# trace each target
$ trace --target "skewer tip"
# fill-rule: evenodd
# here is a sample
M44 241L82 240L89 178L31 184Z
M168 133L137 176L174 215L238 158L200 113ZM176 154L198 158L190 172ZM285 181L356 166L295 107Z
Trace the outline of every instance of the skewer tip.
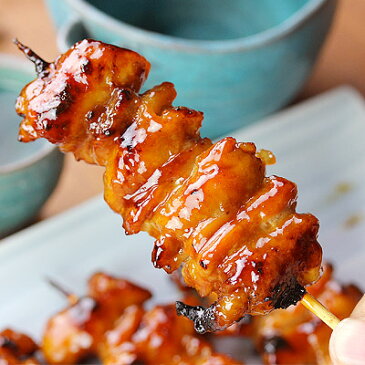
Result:
M49 63L44 60L28 47L26 46L16 38L13 38L13 42L18 48L30 61L34 63L36 72L38 76L40 76L44 75L49 65Z
M59 292L64 296L65 296L71 305L75 304L77 303L79 299L78 296L64 288L64 287L53 279L48 277L46 277L46 279L47 283Z

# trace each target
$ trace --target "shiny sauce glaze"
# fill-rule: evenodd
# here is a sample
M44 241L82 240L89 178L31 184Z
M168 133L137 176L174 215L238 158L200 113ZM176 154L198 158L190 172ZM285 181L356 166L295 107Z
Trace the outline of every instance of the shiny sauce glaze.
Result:
M9 328L0 331L0 364L7 365L15 365L19 364L30 365L35 365L39 364L39 363L35 356L39 348L37 344L27 335L13 330Z
M50 318L46 325L42 342L42 350L47 363L52 364L74 364L84 359L98 354L99 345L103 340L105 332L113 327L116 321L123 313L125 309L131 305L142 305L145 301L151 297L151 293L140 287L125 280L114 277L104 273L96 273L90 279L88 285L88 295L81 298Z
M131 364L139 361L147 365L179 365L183 364L200 365L238 365L243 364L225 355L216 353L210 344L195 332L192 323L185 318L177 316L175 306L173 305L159 305L148 311L143 311L139 306L132 306L127 309L114 328L106 333L104 342L100 349L100 357L104 365L121 364Z
M278 307L286 307L300 299L305 286L317 280L320 273L322 251L317 241L318 221L313 215L296 213L297 190L294 183L276 176L265 177L265 165L274 163L274 156L268 150L257 151L254 143L240 143L229 136L215 143L200 137L199 131L203 118L203 113L184 107L175 107L171 104L177 95L172 83L165 82L139 95L139 90L150 69L149 62L135 52L91 40L82 40L39 73L38 78L23 89L17 101L17 112L25 117L20 126L20 139L25 142L41 137L59 145L62 150L73 152L77 159L105 166L105 199L112 209L123 216L123 227L128 235L144 230L156 239L152 255L154 265L170 273L182 266L183 279L202 295L214 295L218 300L207 309L179 306L181 312L195 320L196 329L202 332L226 328L247 314L265 314Z

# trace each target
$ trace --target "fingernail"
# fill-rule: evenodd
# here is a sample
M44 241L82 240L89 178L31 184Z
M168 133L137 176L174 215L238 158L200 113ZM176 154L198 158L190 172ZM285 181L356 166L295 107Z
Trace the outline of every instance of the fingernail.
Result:
M333 359L340 364L352 365L365 364L365 322L351 318L347 318L339 323L334 330L331 337L330 348Z

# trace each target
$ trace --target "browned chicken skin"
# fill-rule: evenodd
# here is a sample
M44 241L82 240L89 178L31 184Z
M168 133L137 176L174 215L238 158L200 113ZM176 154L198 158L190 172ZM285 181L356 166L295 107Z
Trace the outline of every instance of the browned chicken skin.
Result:
M88 288L88 296L77 298L74 294L68 296L72 304L51 318L48 323L45 330L42 349L46 360L51 364L74 364L90 356L97 357L106 365L129 365L138 360L147 365L225 365L242 364L225 355L215 353L211 345L200 336L196 334L192 323L185 318L177 316L175 306L171 305L157 306L146 312L144 308L144 303L150 296L149 292L129 282L119 278L115 278L103 273L96 273L90 278Z
M328 365L332 364L329 354L329 340L332 332L330 328L300 304L298 306L289 308L286 310L278 310L273 312L266 316L255 317L253 320L253 330L256 346L262 356L264 363L269 365L280 364L287 364L310 365L314 364L323 365ZM360 290L353 285L341 285L332 278L333 270L332 266L328 264L324 266L324 273L320 280L307 290L316 297L334 314L339 318L343 319L349 316L362 295Z
M72 305L52 317L46 327L42 349L49 364L67 363L72 364L90 355L98 356L104 365L129 365L139 361L147 365L232 365L241 363L215 351L206 339L196 334L190 321L177 316L174 305L160 305L146 311L143 306L150 295L148 291L122 279L115 278L103 273L96 273L89 279L88 296L79 299L74 295L69 296ZM277 310L265 316L249 317L216 334L222 335L251 337L265 364L310 364L327 365L331 364L328 348L331 329L302 306L298 305L287 310ZM308 288L308 292L317 297L337 316L342 319L349 315L361 296L361 292L353 285L341 285L332 278L333 267L327 263L324 267L324 274L316 284ZM20 333L7 329L0 333L0 365L39 364L33 354L39 349L32 339ZM199 305L201 300L191 290L187 291L184 286L185 301L192 305Z
M91 40L85 40L76 44L53 63L45 63L24 46L19 45L30 58L38 62L38 78L23 89L18 99L16 109L24 118L21 124L19 135L21 141L28 142L41 137L59 145L61 150L73 152L77 159L105 166L105 198L112 209L122 215L126 232L130 234L145 230L156 239L152 256L154 265L170 273L181 266L185 282L196 289L201 296L214 295L218 300L207 309L178 305L179 312L194 320L198 332L212 331L227 327L247 314L265 314L276 308L284 308L300 300L304 292L303 287L318 280L322 253L317 241L318 221L313 215L295 213L297 190L295 183L276 176L265 177L265 164L267 153L258 153L253 143L240 143L232 138L225 138L214 144L198 134L204 114L187 108L171 106L176 94L173 84L165 82L140 95L138 92L150 69L149 62L135 52Z
M10 329L6 329L0 332L0 365L15 365L19 364L32 365L36 365L40 363L33 356L38 349L38 345L28 336Z
M197 335L191 322L183 317L178 317L174 305L166 305L162 306L157 306L145 313L142 308L135 306L130 306L119 320L115 328L106 333L104 344L100 348L100 357L104 365L130 365L135 363L135 361L142 361L143 364L150 365L237 365L243 364L223 354L215 353L210 344Z
M87 357L92 356L97 354L99 345L103 340L105 332L113 327L117 319L123 314L125 309L131 305L140 305L145 301L151 297L150 292L131 283L125 280L116 278L103 273L96 273L90 279L88 285L88 295L75 300L75 302L49 319L44 332L42 344L42 350L46 361L50 364L74 364Z

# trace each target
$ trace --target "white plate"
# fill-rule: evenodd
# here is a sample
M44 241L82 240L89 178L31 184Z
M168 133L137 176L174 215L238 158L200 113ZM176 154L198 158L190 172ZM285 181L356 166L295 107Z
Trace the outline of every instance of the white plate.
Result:
M236 132L233 136L242 141L254 141L258 147L272 150L278 159L277 164L269 168L269 172L289 178L298 183L299 191L298 211L309 211L318 216L321 222L320 240L324 248L325 257L336 263L338 277L346 281L350 280L362 285L362 278L365 274L365 153L365 105L358 93L349 88L342 87L294 107L253 126ZM174 301L178 294L164 272L153 268L150 259L153 239L144 234L126 237L122 231L120 217L111 212L100 196L63 214L36 225L2 241L0 248L0 328L10 326L26 331L39 339L45 321L53 313L65 305L65 301L45 281L46 276L54 278L77 293L84 293L86 278L96 270L105 270L128 278L151 289L155 295L154 302ZM335 193L339 184L349 188L341 194Z

